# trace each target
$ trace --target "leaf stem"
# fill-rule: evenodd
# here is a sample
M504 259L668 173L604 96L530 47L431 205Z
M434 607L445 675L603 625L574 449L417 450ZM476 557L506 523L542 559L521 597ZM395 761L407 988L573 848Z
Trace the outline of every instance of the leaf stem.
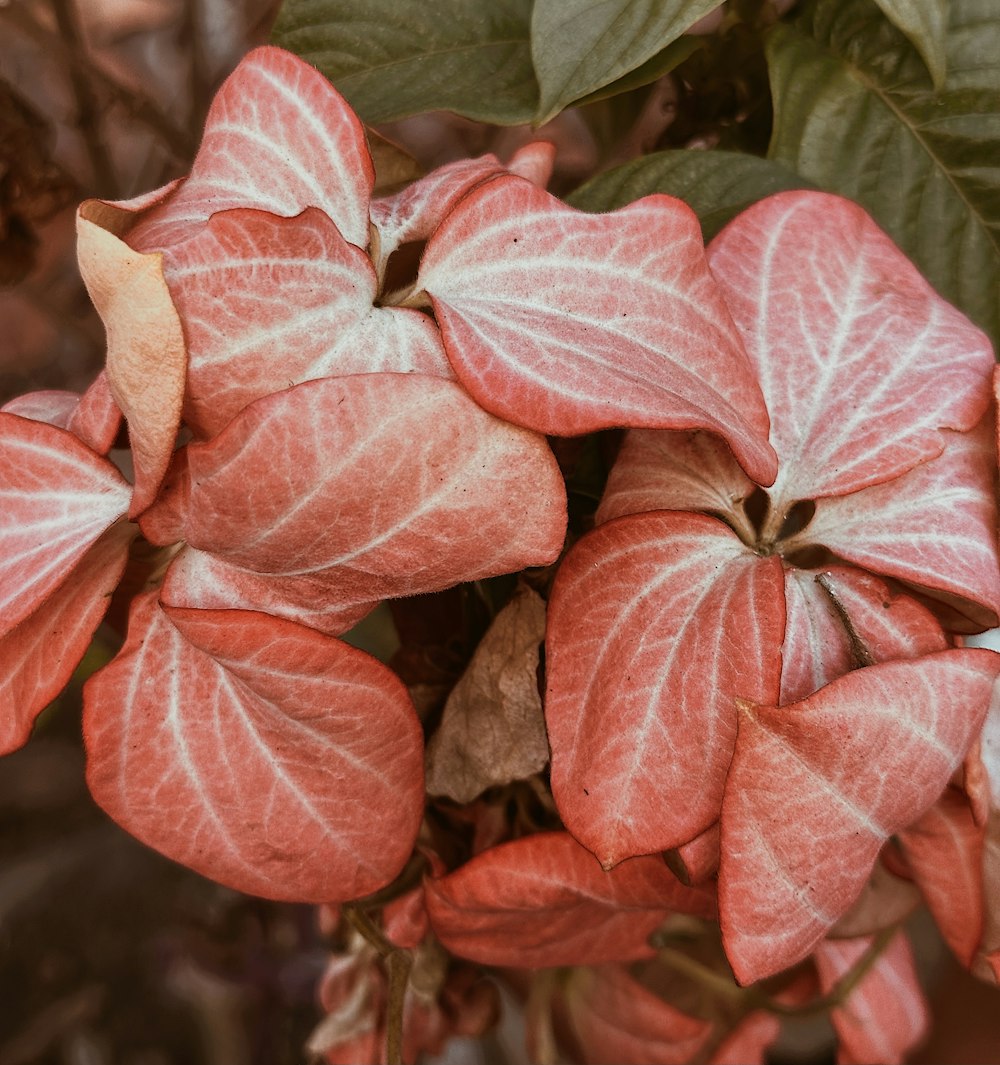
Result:
M822 573L815 576L815 581L825 592L847 633L853 657L860 668L875 664L875 659L870 649L856 629L843 603L826 573Z

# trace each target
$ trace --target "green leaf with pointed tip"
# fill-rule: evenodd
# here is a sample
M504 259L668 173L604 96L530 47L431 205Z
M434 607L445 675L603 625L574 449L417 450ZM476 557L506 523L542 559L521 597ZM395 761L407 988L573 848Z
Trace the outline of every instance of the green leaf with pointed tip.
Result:
M678 38L647 61L624 76L576 101L575 107L597 102L650 84L677 67L704 46L704 37L690 35Z
M531 23L531 50L542 93L535 122L545 122L570 104L615 81L644 64L704 16L719 6L719 0L546 0L535 0Z
M652 193L665 193L684 200L698 215L706 242L710 240L727 222L745 207L770 194L794 188L812 187L812 183L773 161L742 153L723 151L672 150L652 154L601 174L576 190L567 200L573 207L592 212L611 211Z
M876 0L884 15L909 38L924 60L936 88L943 88L947 63L946 45L949 10L949 0Z
M794 22L776 26L767 42L775 115L769 157L786 164L825 189L850 197L863 205L921 269L935 287L998 340L1000 336L1000 85L980 57L1000 50L1000 4L988 14L976 2L954 5L950 33L961 37L962 45L949 50L948 74L943 91L935 93L922 60L905 37L886 20L872 0L812 0ZM965 30L975 24L978 46Z
M532 66L529 42L531 0L423 0L419 3L394 0L285 0L271 40L317 66L337 87L366 122L377 123L432 110L449 110L477 120L501 124L518 124L531 121L537 107L538 87Z

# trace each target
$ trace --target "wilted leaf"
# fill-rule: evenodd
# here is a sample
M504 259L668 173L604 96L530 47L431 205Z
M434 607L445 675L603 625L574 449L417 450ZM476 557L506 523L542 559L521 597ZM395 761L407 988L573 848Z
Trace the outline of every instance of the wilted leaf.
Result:
M878 664L845 675L799 703L783 707L743 706L723 804L719 884L721 921L726 952L739 981L750 984L804 959L861 892L884 841L932 806L980 730L1000 666L1000 656L982 649L947 650L917 659ZM871 755L876 750L893 752L892 769Z
M605 873L594 857L567 833L541 833L489 849L444 878L426 881L427 905L435 934L445 947L456 955L486 964L530 968L623 961L653 956L646 938L673 911L708 917L715 911L711 892L681 886L659 857L637 857Z
M531 52L542 91L535 123L546 122L565 107L641 66L719 5L720 0L610 0L597 4L589 0L536 0L532 13L531 30Z
M549 752L537 679L539 646L545 635L546 606L538 594L523 584L493 621L463 675L448 698L440 726L427 749L427 789L430 794L448 796L460 803L468 803L488 787L526 778L543 769L548 762Z
M84 729L88 755L87 780L97 802L130 833L174 859L233 888L270 898L317 902L340 902L370 893L394 878L410 855L422 814L422 733L404 687L388 669L364 653L314 631L255 612L161 609L154 592L135 600L125 646L112 663L94 675L85 686Z
M337 86L367 123L378 123L426 111L448 110L485 122L520 124L533 120L539 93L529 50L530 0L493 0L485 5L476 0L423 0L416 20L413 9L392 0L285 0L271 39L317 66Z
M996 79L995 55L1000 51L1000 8L990 3L953 3L949 34L962 42L949 50L948 74L943 90L935 94L922 59L870 0L812 0L793 23L776 26L767 49L776 112L770 155L821 186L857 199L914 260L935 287L993 335L1000 340L1000 83Z
M644 196L656 193L672 195L686 202L698 214L705 240L711 239L733 217L750 204L771 194L795 188L810 187L812 183L777 162L738 152L722 151L671 150L651 154L600 174L583 185L567 198L567 202L580 209L593 212L604 212L614 210Z
M701 238L694 215L678 201L656 195L606 217L575 211L524 179L503 176L466 195L429 241L417 281L431 297L449 358L464 385L483 406L508 420L555 435L572 435L612 426L685 429L705 428L724 436L748 474L767 484L774 477L774 458L765 440L767 419L741 343L705 263Z

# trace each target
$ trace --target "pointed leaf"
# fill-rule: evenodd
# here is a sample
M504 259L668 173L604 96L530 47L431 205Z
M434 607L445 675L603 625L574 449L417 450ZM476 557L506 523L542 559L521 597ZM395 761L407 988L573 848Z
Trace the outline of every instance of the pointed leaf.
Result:
M787 618L782 655L782 681L779 705L797 702L860 664L841 611L875 662L914 657L948 648L949 644L939 623L927 609L909 596L894 592L877 577L851 567L835 566L818 573L789 566L785 571L785 591Z
M136 516L152 503L170 460L180 424L187 358L182 327L163 276L163 258L160 253L144 254L135 251L105 227L112 215L98 200L84 202L77 215L79 269L106 330L108 351L105 371L114 402L128 421L136 484L129 516Z
M90 644L92 636L103 618L125 565L129 543L135 534L135 527L122 522L113 526L87 551L65 579L34 611L0 637L0 754L9 753L26 743L36 718L67 684Z
M430 110L449 110L480 121L504 124L530 123L536 109L538 93L529 47L530 0L493 0L487 5L470 4L467 0L422 0L418 28L411 12L401 8L396 0L285 0L274 29L273 40L315 64L339 88L368 123L379 123Z
M165 277L184 324L189 350L186 420L204 435L218 434L245 405L260 397L313 378L385 371L426 373L453 377L435 325L427 315L417 310L375 307L377 280L370 260L360 249L346 242L328 216L311 208L291 219L258 211L236 210L215 214L195 236L165 254Z
M719 878L721 921L727 954L741 984L773 974L804 958L860 894L884 841L926 811L939 796L981 727L994 680L1000 672L1000 655L977 649L944 651L913 660L879 664L847 674L801 702L783 708L744 705L722 811L722 856Z
M650 197L607 217L578 213L522 178L506 177L487 183L466 196L435 233L424 254L417 282L430 294L448 355L464 385L483 406L504 418L554 435L571 435L619 425L653 428L706 428L723 435L750 476L770 484L775 461L766 443L767 418L741 344L706 266L696 219L684 205L665 196Z
M944 86L947 61L947 41L949 0L876 0L884 15L907 36L920 53L931 75L935 88L940 90Z
M459 803L469 803L489 787L523 779L541 771L548 764L549 752L538 684L539 647L545 635L546 613L544 600L528 586L521 586L492 622L463 675L448 698L440 724L427 749L427 792L432 795L447 795Z
M659 858L636 858L607 873L568 833L543 833L491 848L448 876L426 883L428 913L436 936L451 953L485 964L529 968L625 961L654 955L646 939L673 910L711 916L713 899L708 892L683 887Z
M306 607L308 586L332 608L343 609L387 597L417 594L553 561L562 546L566 521L564 487L555 461L542 437L501 422L480 409L452 382L417 374L371 374L311 381L252 403L214 440L187 446L187 464L143 527L154 537L160 507L171 515L166 529L230 565L264 575L289 577L297 587L291 599Z
M840 1042L839 1061L847 1065L863 1065L868 1062L899 1065L927 1034L929 1027L929 1014L906 935L899 932L842 1005L831 1010L831 1018ZM857 964L870 946L870 939L826 941L817 948L815 959L822 992L826 993Z
M535 0L531 27L532 55L541 88L541 98L535 124L546 122L571 103L637 68L677 38L704 16L719 6L719 0L610 0L597 4L589 0Z
M0 414L0 633L6 633L36 610L62 584L98 538L126 512L131 490L116 469L65 430L7 413Z
M374 171L361 122L328 81L311 66L279 48L263 47L250 52L221 86L209 111L201 144L188 179L165 203L150 210L129 234L129 243L143 251L165 248L194 235L212 214L235 208L253 208L284 216L295 216L308 207L320 208L334 223L346 241L363 249L369 238L368 206L374 182Z
M625 966L606 965L595 967L574 969L563 993L573 1034L582 1050L584 1065L602 1065L611 1061L624 1065L683 1065L695 1058L708 1037L711 1027L708 1022L685 1014L633 979Z
M99 454L106 455L114 445L122 424L122 412L114 400L106 371L102 370L81 397L69 420L67 428Z
M737 700L772 701L777 699L784 614L780 560L760 558L719 521L701 515L659 512L616 519L581 539L561 564L550 600L546 650L546 716L552 753L551 788L565 825L608 867L632 855L656 852L686 843L717 819L735 736Z
M984 925L984 901L983 868L985 825L976 825L967 798L957 789L948 787L937 803L916 821L898 834L899 844L945 940L963 965L970 968L981 939Z
M997 162L1000 143L1000 93L994 57L1000 49L1000 9L989 3L953 3L949 38L965 38L965 43L950 48L945 90L935 92L921 56L870 0L813 0L793 23L776 25L768 40L768 64L775 107L775 121L769 155L822 187L858 200L901 246L940 293L960 307L997 341L1000 337L1000 170Z
M654 193L668 194L686 202L698 216L706 241L715 236L721 228L745 207L776 192L812 186L810 182L777 162L742 153L721 150L699 151L681 149L654 153L599 174L573 192L566 200L573 206L591 212L611 211Z
M49 424L66 430L71 416L79 402L81 396L75 392L60 390L45 390L32 392L13 398L0 408L0 412L18 415L20 417Z
M797 543L820 544L857 565L906 582L931 598L940 599L982 627L995 625L1000 611L1000 572L996 528L996 454L994 449L992 417L971 433L949 434L942 455L891 481L848 495L819 500L812 521L795 539L787 541L787 548L793 551Z
M409 856L422 814L422 732L404 688L388 669L358 650L299 626L253 612L162 609L153 592L135 601L124 650L86 684L84 725L88 756L88 782L96 800L114 819L142 841L199 872L239 890L276 899L335 903L370 893L395 877Z
M780 513L797 500L842 494L885 481L940 453L947 439L942 429L970 430L986 410L994 358L987 338L952 307L943 301L859 206L822 193L803 191L777 194L745 211L710 244L709 261L755 365L771 419L771 441L781 460L778 478L771 490L772 507Z

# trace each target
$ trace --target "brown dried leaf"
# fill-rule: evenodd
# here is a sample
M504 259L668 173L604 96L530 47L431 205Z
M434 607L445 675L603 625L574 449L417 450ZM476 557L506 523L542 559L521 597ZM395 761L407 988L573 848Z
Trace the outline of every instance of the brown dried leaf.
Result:
M536 677L545 624L545 604L538 594L523 584L494 620L446 704L441 723L427 750L427 789L430 794L445 795L461 803L468 803L489 787L528 777L544 768L550 756Z

